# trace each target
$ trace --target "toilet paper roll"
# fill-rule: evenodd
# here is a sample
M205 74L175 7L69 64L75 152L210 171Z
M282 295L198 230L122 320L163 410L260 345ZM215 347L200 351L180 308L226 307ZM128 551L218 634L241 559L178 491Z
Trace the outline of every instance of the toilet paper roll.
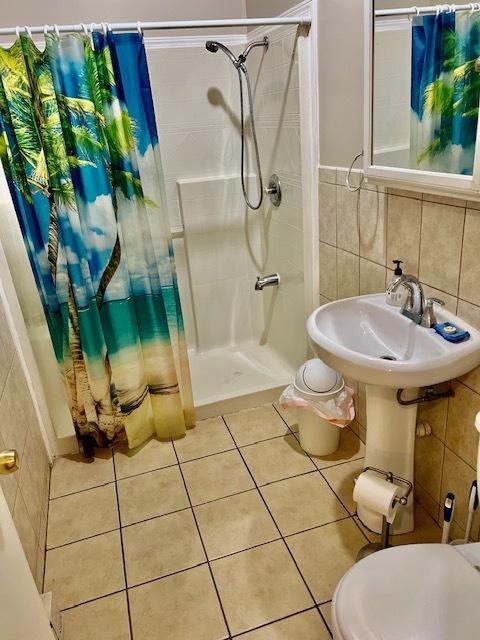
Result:
M385 516L388 522L392 523L395 517L398 506L398 502L394 499L401 497L402 491L399 486L384 479L376 473L367 471L360 474L355 484L353 495L353 499L358 503L372 510Z

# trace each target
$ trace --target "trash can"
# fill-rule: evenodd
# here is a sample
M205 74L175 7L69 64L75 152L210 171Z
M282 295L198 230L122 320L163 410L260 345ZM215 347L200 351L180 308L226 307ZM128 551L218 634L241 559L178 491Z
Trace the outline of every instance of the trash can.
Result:
M352 390L345 386L342 376L319 359L315 358L304 363L297 371L294 383L285 389L280 399L283 407L298 407L299 440L302 447L307 453L318 456L330 455L338 449L340 436L340 429L354 419L353 396Z

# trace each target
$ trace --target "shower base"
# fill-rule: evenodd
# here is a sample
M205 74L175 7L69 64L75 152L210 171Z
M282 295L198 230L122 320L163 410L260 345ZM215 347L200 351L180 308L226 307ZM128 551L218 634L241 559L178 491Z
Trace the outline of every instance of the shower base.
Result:
M203 419L256 406L277 400L284 387L293 381L295 370L283 360L275 350L268 346L263 346L250 342L211 350L201 353L190 351L189 355L194 399L197 419Z

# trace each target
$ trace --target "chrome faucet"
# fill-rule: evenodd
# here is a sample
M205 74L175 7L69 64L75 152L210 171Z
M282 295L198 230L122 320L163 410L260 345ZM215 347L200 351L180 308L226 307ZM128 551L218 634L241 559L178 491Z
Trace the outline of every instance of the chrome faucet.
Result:
M399 287L403 286L408 292L408 296L405 303L400 312L405 316L414 322L426 328L432 328L437 322L433 307L434 303L444 306L445 302L437 298L431 298L425 299L423 288L420 282L415 276L408 274L402 274L398 279L392 282L387 289L387 295L396 291Z
M396 292L398 288L402 286L407 289L408 295L404 305L401 309L401 313L412 320L417 324L421 324L424 311L425 298L422 285L415 276L408 274L402 274L399 278L392 283L387 289L387 294Z
M280 284L280 276L277 272L273 274L262 277L257 277L255 285L255 290L263 290L264 287L271 286L275 286Z

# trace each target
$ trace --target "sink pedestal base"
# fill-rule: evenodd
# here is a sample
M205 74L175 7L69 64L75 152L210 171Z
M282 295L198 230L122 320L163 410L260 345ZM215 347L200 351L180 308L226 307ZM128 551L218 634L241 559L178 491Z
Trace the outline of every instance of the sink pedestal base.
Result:
M398 403L396 397L397 389L370 385L366 385L367 426L365 466L372 466L392 473L406 479L413 483L414 475L414 450L417 410L417 405L403 406ZM391 534L399 534L414 531L414 497L412 492L409 497L407 505L399 508L391 529ZM358 504L357 512L360 519L367 528L377 533L381 533L382 527L382 516L365 507ZM408 389L403 392L403 397L408 400L418 396L418 389Z

